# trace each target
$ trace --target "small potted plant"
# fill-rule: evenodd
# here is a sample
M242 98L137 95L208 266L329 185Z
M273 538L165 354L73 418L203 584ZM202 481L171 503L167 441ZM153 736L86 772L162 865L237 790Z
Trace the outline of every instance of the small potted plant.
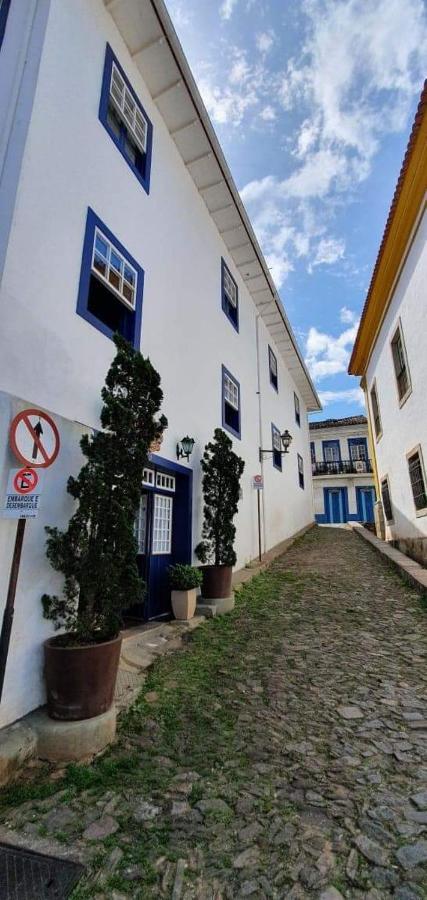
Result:
M115 336L117 352L106 378L102 393L101 430L82 437L80 445L86 460L78 476L69 478L67 490L78 504L65 532L48 526L47 555L54 569L62 573L65 579L63 596L42 596L44 615L65 632L44 642L48 714L54 719L75 720L90 718L102 714L112 705L121 647L121 613L131 602L142 602L145 587L138 573L134 524L140 500L141 482L151 443L160 436L167 424L163 415L156 419L162 400L159 376L149 361L120 336Z
M221 428L214 431L214 439L206 445L201 464L203 473L204 519L202 531L202 540L195 549L195 554L203 565L202 597L208 600L229 598L231 594L232 567L237 563L234 548L236 529L232 521L237 512L240 493L240 481L244 468L244 462L232 449L232 442Z
M202 581L202 574L200 570L190 565L182 564L177 564L169 568L169 577L172 590L171 595L172 608L176 620L188 621L193 617L195 612L197 599L197 590L200 586Z

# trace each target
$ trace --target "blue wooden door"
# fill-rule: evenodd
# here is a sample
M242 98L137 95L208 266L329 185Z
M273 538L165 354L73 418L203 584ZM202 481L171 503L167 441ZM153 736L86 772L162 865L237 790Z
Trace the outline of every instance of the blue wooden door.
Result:
M357 507L359 520L363 522L374 523L374 491L372 487L356 487L357 497Z
M168 574L168 568L172 564L173 548L173 523L174 495L167 493L156 492L151 495L151 510L149 559L148 572L148 589L146 601L146 619L156 619L169 617L171 613L171 592Z
M343 523L346 521L345 510L345 506L343 492L341 488L333 489L327 489L326 495L327 497L327 518L328 522L336 524Z

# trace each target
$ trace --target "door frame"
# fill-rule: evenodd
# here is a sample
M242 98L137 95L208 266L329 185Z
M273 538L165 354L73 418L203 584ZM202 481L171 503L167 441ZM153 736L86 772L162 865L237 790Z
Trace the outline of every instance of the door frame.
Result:
M165 473L177 476L175 491L170 492L154 485L142 488L152 495L156 494L173 497L172 532L172 541L171 564L180 563L191 563L192 559L192 498L193 470L189 467L184 466L157 454L149 454L148 461L148 466ZM151 574L152 568L151 561L152 534L149 538L150 551L147 557L147 600L145 604L145 621L155 621L156 617L148 617Z

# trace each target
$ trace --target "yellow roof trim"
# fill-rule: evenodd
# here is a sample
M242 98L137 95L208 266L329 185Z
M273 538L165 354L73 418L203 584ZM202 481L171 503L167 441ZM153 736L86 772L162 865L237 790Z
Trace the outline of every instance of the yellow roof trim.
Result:
M370 285L349 366L349 373L355 375L364 375L386 311L391 301L393 288L406 252L415 225L425 198L427 187L427 82L426 80L420 102L388 219Z

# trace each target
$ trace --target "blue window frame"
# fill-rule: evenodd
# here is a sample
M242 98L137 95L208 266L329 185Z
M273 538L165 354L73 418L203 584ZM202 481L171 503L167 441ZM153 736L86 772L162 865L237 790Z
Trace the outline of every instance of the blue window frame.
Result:
M304 488L304 464L302 456L298 453L297 455L298 475L299 485L303 490Z
M316 460L315 444L314 442L310 442L310 446L311 460L312 464L315 464Z
M109 44L107 44L106 50L99 111L99 119L131 169L147 193L149 194L153 129L152 124Z
M6 28L7 20L10 4L10 0L0 0L0 48L1 48Z
M349 459L353 461L367 461L368 457L367 439L364 437L357 438L348 438Z
M278 392L278 373L277 358L270 346L268 346L269 375L270 382L276 391Z
M272 448L273 452L272 454L273 466L280 471L282 471L282 447L281 434L279 429L272 423L271 425L272 439Z
M117 332L123 335L135 348L139 349L141 332L144 271L96 214L89 207L86 223L77 305L77 313L110 339Z
M241 439L241 413L240 390L240 384L231 374L225 366L222 366L222 426L238 438Z
M222 257L221 259L221 286L222 308L228 318L238 333L239 329L239 310L238 287L236 282L232 276L228 267Z
M329 463L334 462L341 462L340 440L328 440L326 441L322 441L323 457L324 461Z
M295 416L295 420L299 427L301 426L300 404L299 398L298 397L296 393L294 391L294 402Z

